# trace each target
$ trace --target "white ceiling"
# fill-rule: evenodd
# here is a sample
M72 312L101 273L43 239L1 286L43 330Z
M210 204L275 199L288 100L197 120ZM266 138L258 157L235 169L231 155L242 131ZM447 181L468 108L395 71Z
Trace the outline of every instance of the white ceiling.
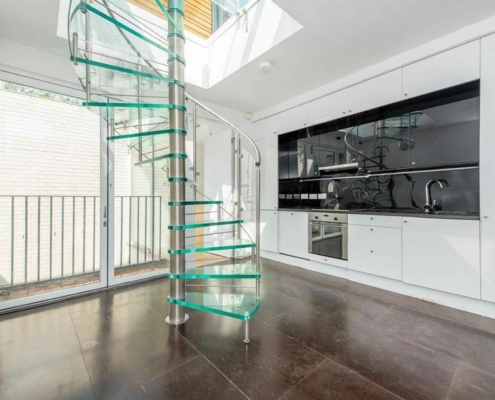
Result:
M208 90L198 91L198 96L245 111L256 112L267 108L370 66L425 43L489 17L495 14L495 1L477 0L451 1L439 0L272 0L304 26L301 30ZM265 75L258 69L261 60L273 61L273 71Z
M469 25L495 15L495 1L477 0L449 1L441 0L274 0L281 8L303 25L301 30L208 90L190 87L189 91L202 99L244 111L257 112L348 75L398 54ZM58 18L59 0L0 0L0 38L11 40L67 58L67 42L56 35ZM261 60L273 61L273 71L267 74L261 72L258 65Z

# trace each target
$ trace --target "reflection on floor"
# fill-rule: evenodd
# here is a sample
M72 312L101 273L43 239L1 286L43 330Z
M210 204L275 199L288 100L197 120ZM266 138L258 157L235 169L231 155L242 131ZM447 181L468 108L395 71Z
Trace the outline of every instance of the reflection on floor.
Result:
M243 345L243 322L229 318L188 310L190 318L185 325L171 327L163 322L169 311L167 301L169 281L163 278L20 312L0 316L0 396L2 400L35 398L40 399L279 399L495 399L495 320L490 319L282 264L264 260L261 309L251 322L251 345Z
M90 273L83 276L69 277L64 280L57 280L57 282L46 281L23 287L21 286L12 288L0 289L0 302L12 300L47 293L89 284L100 282L100 275L98 270L94 273ZM115 274L117 279L149 272L168 268L168 262L156 262L152 263L120 267L117 266ZM207 253L198 253L195 258L195 265L198 267L223 262L230 259L221 256Z

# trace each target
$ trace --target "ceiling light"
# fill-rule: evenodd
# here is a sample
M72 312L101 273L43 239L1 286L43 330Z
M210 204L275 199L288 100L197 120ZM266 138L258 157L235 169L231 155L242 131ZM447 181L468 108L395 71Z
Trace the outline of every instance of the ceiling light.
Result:
M272 69L272 63L269 61L264 61L260 63L260 70L265 73L270 72Z

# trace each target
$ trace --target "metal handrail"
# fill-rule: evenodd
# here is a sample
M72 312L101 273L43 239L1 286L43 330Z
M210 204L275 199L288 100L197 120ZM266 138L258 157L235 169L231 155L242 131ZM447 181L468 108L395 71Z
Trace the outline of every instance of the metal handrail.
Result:
M260 233L260 194L261 178L260 174L261 156L259 149L255 143L246 133L230 122L190 95L186 92L185 94L186 98L190 100L195 104L221 121L243 136L252 146L255 152L256 158L255 166L256 168L256 186L255 209L255 240L256 246L255 255L256 269L259 274L261 271L261 267L260 246L261 242ZM257 279L256 292L256 296L260 298L260 281ZM193 129L197 129L195 125Z
M257 146L253 140L249 136L249 135L227 120L206 106L186 92L185 94L186 98L190 100L197 105L229 126L235 130L248 140L254 149L256 154L256 165L258 168L261 164L261 157L260 152Z

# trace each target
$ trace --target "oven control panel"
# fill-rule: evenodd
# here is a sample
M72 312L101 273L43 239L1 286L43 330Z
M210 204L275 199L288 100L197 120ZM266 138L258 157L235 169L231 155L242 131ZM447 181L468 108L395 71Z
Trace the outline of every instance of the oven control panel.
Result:
M319 212L318 212L308 212L308 221L315 222L338 223L342 223L347 224L348 220L348 214L346 213Z

